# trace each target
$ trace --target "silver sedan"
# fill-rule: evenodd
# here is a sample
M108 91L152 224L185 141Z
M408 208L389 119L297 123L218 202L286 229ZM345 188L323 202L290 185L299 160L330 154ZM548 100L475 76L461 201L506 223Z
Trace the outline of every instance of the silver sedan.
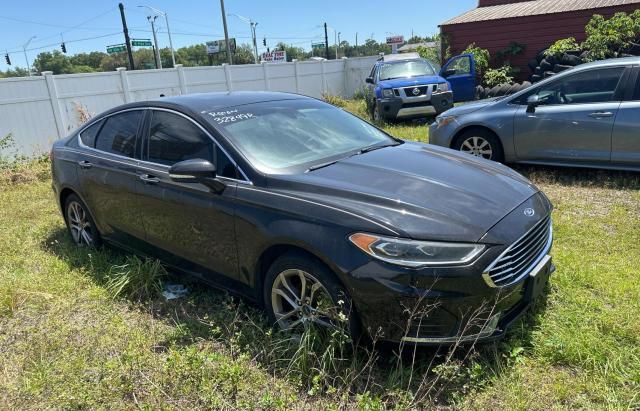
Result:
M544 80L514 95L484 100L456 107L441 114L430 127L429 143L450 148L495 161L634 170L640 170L640 134L637 129L640 124L640 57L607 60L584 64Z

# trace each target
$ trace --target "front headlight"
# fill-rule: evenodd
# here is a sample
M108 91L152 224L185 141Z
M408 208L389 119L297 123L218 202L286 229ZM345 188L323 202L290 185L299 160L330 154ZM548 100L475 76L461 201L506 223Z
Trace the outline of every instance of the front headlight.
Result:
M442 242L420 241L387 237L362 233L357 233L350 236L349 240L364 252L376 258L390 263L408 267L459 265L465 264L473 260L484 250L485 246L480 244L446 243Z
M456 120L456 116L448 116L445 115L441 116L437 116L435 121L436 123L437 129L439 129L448 125Z
M392 89L383 89L382 92L383 97L388 98L395 96Z
M436 92L444 92L449 91L449 84L445 82L446 83L439 83L437 86Z

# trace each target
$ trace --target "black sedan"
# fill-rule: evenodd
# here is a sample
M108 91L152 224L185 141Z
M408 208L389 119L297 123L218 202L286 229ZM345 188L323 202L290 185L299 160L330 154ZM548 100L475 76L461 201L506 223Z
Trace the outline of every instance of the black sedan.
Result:
M262 303L272 323L285 330L299 330L311 323L330 328L347 325L352 334L367 333L383 340L433 344L495 339L539 297L554 267L549 252L552 242L551 205L546 196L519 174L502 165L447 149L399 140L351 114L320 101L298 95L260 91L190 95L124 105L97 116L66 139L56 142L52 150L53 188L72 238L78 245L97 246L105 242L136 253L159 258L173 271L191 274L210 284Z

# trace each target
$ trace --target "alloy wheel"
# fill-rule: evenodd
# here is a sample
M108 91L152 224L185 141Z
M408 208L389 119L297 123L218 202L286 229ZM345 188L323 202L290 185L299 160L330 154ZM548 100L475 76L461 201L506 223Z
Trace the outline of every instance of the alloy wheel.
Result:
M67 217L70 231L73 239L76 244L80 245L93 246L94 242L93 230L87 213L82 205L76 201L70 201L67 207Z
M473 136L468 138L464 140L460 148L460 151L473 155L477 157L481 157L487 159L492 159L493 153L493 149L490 143L485 138L477 136Z
M287 269L277 275L272 285L271 296L272 306L276 321L279 327L284 330L291 331L313 324L326 328L336 328L339 321L346 320L341 311L336 305L324 285L315 277L304 270L296 269Z

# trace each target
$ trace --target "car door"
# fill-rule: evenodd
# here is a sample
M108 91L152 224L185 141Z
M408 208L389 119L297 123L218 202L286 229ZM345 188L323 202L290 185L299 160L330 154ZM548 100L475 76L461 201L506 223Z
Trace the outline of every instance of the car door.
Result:
M611 162L616 165L640 167L640 136L638 133L640 122L640 68L634 68L636 79L631 84L629 96L620 105L618 113L615 120L612 136L612 145Z
M369 75L365 84L365 100L367 105L367 109L370 111L375 104L376 97L375 90L377 79L377 65L374 65Z
M139 207L142 211L142 222L145 228L147 241L152 247L152 252L167 261L198 274L203 274L202 268L210 275L220 274L233 279L237 276L237 255L234 222L234 213L236 190L236 170L235 166L204 129L185 115L165 110L151 109L143 146L142 165L138 174L139 194ZM169 167L178 162L197 158L206 159L216 164L218 175L226 184L226 188L218 193L201 184L172 181L169 175ZM217 275L213 280L221 281Z
M602 67L567 75L536 88L521 98L519 107L514 118L514 138L516 155L519 160L599 163L610 161L612 128L620 105L622 92L621 81L626 67ZM532 95L538 95L539 105L535 108L527 106L526 99Z
M450 83L453 93L454 102L470 101L475 99L476 76L475 69L475 62L471 54L463 54L452 58L441 68L440 75L445 78Z
M80 144L82 148L78 164L78 173L82 198L91 212L102 235L107 239L135 249L143 240L145 233L134 205L136 197L137 177L136 171L138 164L136 153L139 149L139 137L144 111L140 109L132 109L111 115L89 126L80 132Z

